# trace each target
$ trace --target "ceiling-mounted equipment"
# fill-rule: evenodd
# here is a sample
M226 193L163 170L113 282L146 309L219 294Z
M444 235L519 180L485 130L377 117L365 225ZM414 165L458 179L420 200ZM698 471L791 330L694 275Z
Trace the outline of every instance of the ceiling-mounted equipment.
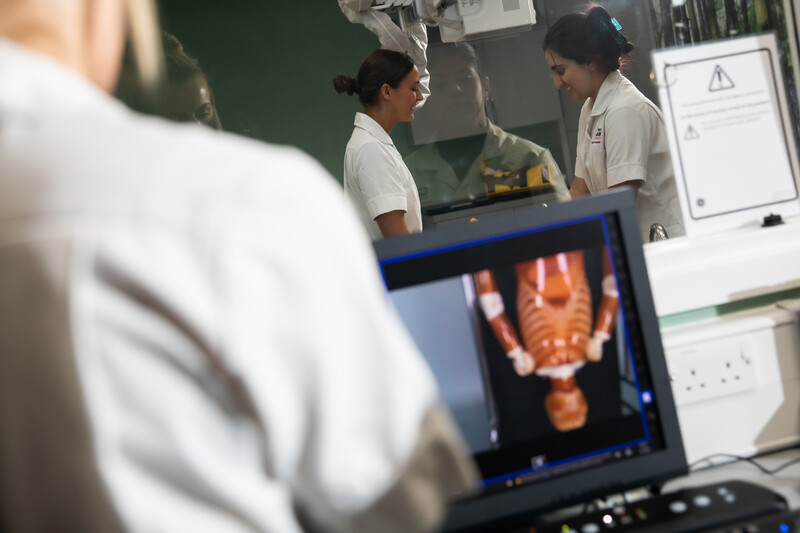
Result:
M518 33L528 30L536 23L536 15L532 0L372 0L371 9L382 10L400 10L405 13L412 9L415 17L431 25L440 26L442 41L447 42L467 41Z

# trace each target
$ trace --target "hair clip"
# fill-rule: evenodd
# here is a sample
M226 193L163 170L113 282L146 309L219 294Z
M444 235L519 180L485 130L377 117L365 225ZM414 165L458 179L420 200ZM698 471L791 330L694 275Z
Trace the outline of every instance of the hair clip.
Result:
M624 41L624 40L623 36L618 32L620 31L622 27L620 23L618 22L616 18L611 18L610 20L612 24L616 31L615 38L615 42L616 40L617 44L622 45Z

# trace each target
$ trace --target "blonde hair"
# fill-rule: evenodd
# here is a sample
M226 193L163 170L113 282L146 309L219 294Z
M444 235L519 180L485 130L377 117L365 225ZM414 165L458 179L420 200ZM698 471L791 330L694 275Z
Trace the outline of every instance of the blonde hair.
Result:
M128 39L133 53L136 70L143 87L148 91L153 91L164 76L164 57L161 40L161 32L159 28L156 8L153 0L125 0Z

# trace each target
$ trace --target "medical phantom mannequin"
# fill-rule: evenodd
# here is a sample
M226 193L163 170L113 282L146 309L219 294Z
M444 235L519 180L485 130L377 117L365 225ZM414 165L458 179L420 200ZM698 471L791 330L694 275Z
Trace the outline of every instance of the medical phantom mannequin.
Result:
M603 293L592 332L592 309L591 294L586 275L583 251L566 252L519 263L516 267L518 320L522 343L506 312L493 272L486 270L476 273L474 277L481 306L494 334L519 376L537 375L550 378L551 389L545 400L545 409L552 425L559 431L567 431L579 428L585 424L588 407L587 402L575 379L575 372L588 361L595 362L602 358L602 344L611 338L618 307L618 293L606 250L603 255Z

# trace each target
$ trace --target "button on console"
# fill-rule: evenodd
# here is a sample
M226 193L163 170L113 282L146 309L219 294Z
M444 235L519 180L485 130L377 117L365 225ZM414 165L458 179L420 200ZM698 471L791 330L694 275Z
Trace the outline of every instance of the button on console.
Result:
M708 507L711 503L711 498L706 495L697 495L693 500L693 502L696 506L701 507Z
M688 506L685 502L680 500L676 500L669 504L669 508L672 512L677 514L681 514L687 511Z

